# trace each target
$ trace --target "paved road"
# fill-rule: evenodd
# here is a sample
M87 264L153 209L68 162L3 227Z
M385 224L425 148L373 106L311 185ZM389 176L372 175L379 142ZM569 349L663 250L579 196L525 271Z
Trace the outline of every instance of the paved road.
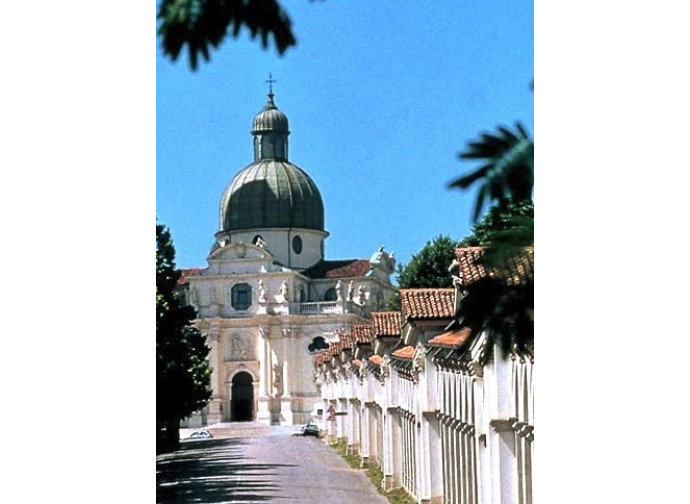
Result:
M157 504L205 503L209 504L232 503L306 503L322 504L326 502L373 504L387 504L387 499L378 493L363 471L351 469L347 463L321 440L312 437L290 436L298 427L267 427L254 422L232 424L219 424L210 428L214 435L212 440L184 442L179 451L157 456ZM187 434L183 429L181 437Z

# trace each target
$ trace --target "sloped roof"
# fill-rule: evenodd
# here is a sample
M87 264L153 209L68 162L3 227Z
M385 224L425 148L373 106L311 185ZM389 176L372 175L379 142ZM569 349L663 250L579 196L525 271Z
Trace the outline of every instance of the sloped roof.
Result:
M423 318L427 319L436 318L452 318L454 315L454 288L430 288L428 289L402 289L400 292L402 309L407 318Z
M399 336L401 329L401 316L400 312L394 311L389 311L385 312L374 312L372 313L374 332L374 336Z
M354 338L356 343L370 343L374 336L374 330L372 325L366 324L368 325L357 325L353 326L352 330L352 334Z
M463 345L472 336L472 331L470 327L462 327L464 328L446 332L431 339L428 343L434 346L449 346L454 347Z
M182 274L178 280L177 285L184 285L188 283L188 278L192 276L197 276L207 268L187 268L185 269L177 269Z
M354 347L355 339L351 333L350 332L340 333L340 342L339 342L341 349L351 349Z
M349 260L336 260L332 261L324 260L319 261L318 263L303 271L302 274L310 278L316 279L329 278L338 278L361 277L365 276L369 269L369 261L366 259L351 259Z
M374 354L376 355L371 355L368 360L373 364L379 366L382 364L383 358L382 356L378 355Z
M414 355L415 349L413 346L406 346L399 349L392 353L391 355L399 359L412 359Z
M459 248L455 250L456 259L459 264L460 275L463 285L467 286L478 280L487 276L505 278L507 285L515 285L523 283L534 278L534 248L530 247L523 249L522 253L515 254L508 259L506 265L505 269L500 271L494 268L487 269L480 261L484 251L483 247L468 247L466 248Z
M321 365L331 359L330 358L329 350L325 350L321 352L317 354L316 354L314 358L317 365Z

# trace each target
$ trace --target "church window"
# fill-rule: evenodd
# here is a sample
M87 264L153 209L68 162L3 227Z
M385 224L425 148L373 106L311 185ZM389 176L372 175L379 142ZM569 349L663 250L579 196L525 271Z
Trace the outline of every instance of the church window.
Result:
M241 283L233 286L231 292L231 303L234 309L239 310L244 310L248 309L251 305L251 298L252 294L250 285L246 283Z
M292 246L293 250L296 254L300 254L302 251L303 244L302 240L300 236L297 235L293 237L292 242Z
M327 290L325 294L324 299L326 301L335 301L337 300L337 296L336 289L332 287Z

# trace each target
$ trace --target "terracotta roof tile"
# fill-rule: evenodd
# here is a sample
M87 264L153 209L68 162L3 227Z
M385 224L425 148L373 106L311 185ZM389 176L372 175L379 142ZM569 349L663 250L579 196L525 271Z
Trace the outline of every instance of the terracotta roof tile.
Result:
M456 330L446 332L429 340L429 344L443 346L459 346L464 344L472 336L472 330L468 327L463 327L463 328Z
M400 292L402 309L407 318L452 318L454 315L454 288L434 288L432 289L402 289Z
M352 349L354 346L355 340L353 336L350 332L345 332L347 333L341 333L340 336L340 345L341 349Z
M392 353L391 355L397 358L402 359L412 359L414 355L415 349L413 346L406 346L404 347L399 349Z
M374 335L373 325L355 325L352 329L352 334L354 338L356 343L371 343Z
M401 329L401 317L400 312L394 311L390 311L386 312L374 312L372 313L374 328L374 336L399 336Z
M314 359L317 365L321 365L329 360L328 351L326 350L319 353L314 356Z
M368 360L373 364L379 366L381 365L383 360L382 356L378 355L371 355Z
M467 286L476 281L487 276L493 276L504 277L509 286L523 283L528 280L532 280L534 276L534 247L525 248L522 254L516 254L509 258L507 262L507 267L505 271L500 271L494 268L489 270L479 261L484 251L482 247L469 247L467 248L459 248L455 250L456 259L459 264L460 275L463 285Z
M186 269L181 269L177 270L182 274L178 280L177 285L184 285L188 283L188 278L191 276L197 276L207 268L188 268Z
M358 367L360 367L362 363L362 361L358 359L354 359L352 362L352 364Z
M336 355L337 355L341 352L342 348L342 344L339 340L338 342L332 342L328 350L326 350L329 359Z
M363 277L368 272L370 265L368 259L352 259L348 260L343 260L329 261L323 260L303 271L302 274L310 278L336 278Z

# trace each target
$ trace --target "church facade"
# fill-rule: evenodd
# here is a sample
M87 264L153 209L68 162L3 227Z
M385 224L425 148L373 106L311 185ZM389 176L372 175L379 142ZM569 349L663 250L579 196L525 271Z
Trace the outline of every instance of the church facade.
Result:
M181 288L198 314L196 325L207 338L210 351L212 399L207 408L187 420L186 425L191 427L229 421L257 420L269 424L302 424L323 412L318 410L321 398L314 379L313 355L370 318L372 312L383 309L396 291L389 278L395 269L394 253L388 253L382 246L367 259L325 260L323 243L326 239L324 204L318 188L310 176L288 159L289 126L287 116L277 108L271 88L266 105L253 119L252 129L254 161L234 175L221 197L219 212L219 227L204 268L182 270Z

